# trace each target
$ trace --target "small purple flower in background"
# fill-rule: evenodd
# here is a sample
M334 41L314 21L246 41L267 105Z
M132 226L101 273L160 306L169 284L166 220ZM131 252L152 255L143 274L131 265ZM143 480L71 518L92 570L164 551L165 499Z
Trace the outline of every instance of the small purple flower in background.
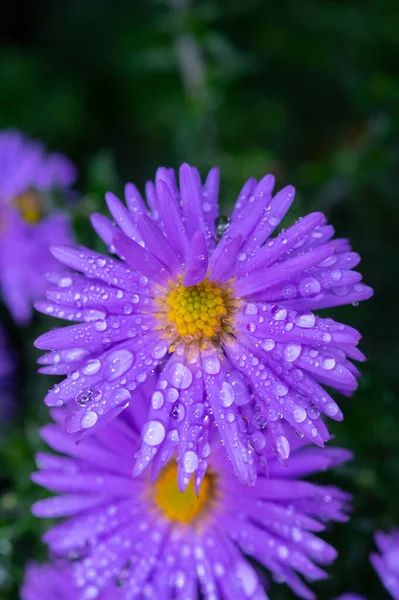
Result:
M399 600L399 530L393 530L388 534L381 531L374 534L374 539L380 554L374 553L370 556L371 562L385 587L395 600Z
M177 452L180 489L184 489L194 471L197 491L205 473L209 433L214 424L241 483L254 485L258 465L265 466L266 446L265 430L270 431L275 452L284 462L290 455L290 445L284 424L288 422L299 435L321 446L330 438L320 412L338 421L344 417L323 383L349 396L357 387L358 370L349 359L365 360L357 346L361 335L351 327L315 315L312 310L361 301L372 296L372 289L361 283L361 275L351 269L361 260L344 239L331 240L334 231L321 213L311 213L275 237L271 237L295 198L291 185L272 196L274 177L268 174L259 182L250 178L240 193L230 221L218 219L218 169L212 169L203 185L197 170L184 164L180 170L180 191L177 186L173 169L158 168L155 185L148 182L146 192L149 211L136 188L130 183L125 188L126 207L111 193L105 197L115 223L100 215L93 215L92 224L110 250L122 257L123 261L82 248L56 247L51 251L61 262L79 272L55 275L46 300L38 303L37 308L47 314L82 323L51 331L37 339L36 347L53 351L41 358L42 372L69 376L50 391L45 400L48 406L70 405L70 415L65 424L69 433L84 432L104 425L128 405L133 391L139 388L150 374L157 373L157 388L151 398L148 420L143 430L143 443L136 461L135 474L139 474L159 452L165 461Z
M7 346L5 335L3 329L0 324L0 433L4 425L10 419L14 411L13 392L12 393L13 381L13 377L15 370L15 365L12 354Z
M394 530L387 534L381 531L374 533L374 539L380 554L374 553L370 555L370 560L372 564L383 584L394 600L399 600L399 530ZM347 593L334 600L365 600L365 597L352 593Z
M0 132L0 284L2 297L13 317L20 324L26 324L31 318L33 301L42 296L46 285L44 276L47 271L57 269L57 263L48 251L48 246L53 243L74 243L68 214L62 213L45 214L51 209L51 199L48 194L51 190L70 187L75 178L75 169L67 159L57 154L46 155L43 147L40 143L27 140L20 133L13 131Z
M174 458L166 464L159 458L157 482L153 483L146 471L134 480L131 476L135 455L140 443L140 429L146 418L148 389L135 393L131 406L109 424L76 444L73 437L65 432L63 425L66 408L52 411L57 424L48 424L41 429L42 438L59 454L39 453L36 458L40 470L32 475L33 481L58 495L34 504L32 513L41 518L65 518L43 536L55 558L70 558L76 584L81 589L76 598L97 598L102 589L113 584L119 587L122 600L134 598L162 599L167 598L195 600L199 585L205 598L225 600L266 599L262 580L244 556L249 555L269 570L277 581L284 582L300 597L310 599L315 598L299 575L311 581L328 577L321 567L330 564L336 557L336 550L317 536L330 520L345 522L350 496L336 488L302 481L303 477L331 468L351 458L351 452L338 448L318 449L288 431L292 454L288 467L282 465L273 453L267 436L267 457L270 479L259 469L257 486L243 490L214 431L208 446L209 466L197 498L193 482L183 492L179 490L176 479L177 464ZM191 471L197 458L193 451L187 451L185 461ZM144 388L156 383L150 380Z

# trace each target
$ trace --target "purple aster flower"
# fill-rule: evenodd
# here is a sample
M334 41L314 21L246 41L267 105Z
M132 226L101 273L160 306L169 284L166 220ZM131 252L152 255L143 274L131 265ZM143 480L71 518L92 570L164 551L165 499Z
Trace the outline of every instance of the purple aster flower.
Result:
M388 534L381 531L375 533L374 539L380 554L374 553L369 557L374 568L379 576L384 586L395 600L399 600L399 530L393 530Z
M49 244L58 242L69 244L73 242L69 218L65 213L45 214L51 207L51 200L48 193L51 189L68 187L75 178L75 169L67 159L58 154L46 155L43 146L39 143L26 140L20 133L14 131L0 132L0 286L3 299L16 321L22 325L31 319L32 302L42 296L46 285L44 274L49 270L57 269L57 263L48 251Z
M344 239L331 240L334 231L321 213L311 213L275 237L272 236L294 199L294 190L290 185L272 197L274 177L267 175L259 182L251 178L242 189L230 220L218 219L218 169L212 169L203 185L196 169L182 165L178 191L173 170L159 168L155 182L146 184L147 206L133 184L127 184L125 194L127 207L110 192L105 198L115 223L100 215L93 215L92 224L110 250L122 258L111 258L84 248L56 247L51 251L61 262L78 272L54 276L46 300L38 303L38 310L57 317L82 323L51 331L37 339L36 347L52 351L41 359L43 373L68 374L65 380L50 391L45 400L50 407L69 403L71 413L65 424L69 433L83 432L106 423L128 405L132 391L140 388L150 374L156 373L157 388L153 395L135 470L138 475L159 452L167 460L177 452L181 490L188 481L187 473L195 472L197 490L206 470L208 439L215 424L236 473L243 483L253 485L257 474L256 464L264 465L267 452L265 429L269 429L274 449L283 461L289 457L290 445L284 424L288 423L299 433L322 447L329 437L321 413L340 421L343 417L338 405L323 387L323 383L349 396L356 388L358 372L350 359L365 360L357 345L361 335L349 326L316 315L311 311L370 298L373 290L361 283L361 275L351 269L361 260Z
M310 483L301 479L341 463L352 456L348 451L338 448L318 449L289 431L287 435L293 451L289 466L282 465L271 449L269 434L265 435L270 479L259 469L257 486L246 489L245 494L214 432L205 455L209 455L209 465L197 497L192 480L183 493L179 490L176 479L177 464L174 458L165 464L160 458L161 471L154 484L146 471L132 480L134 457L140 442L140 430L147 415L147 396L157 381L153 376L135 396L130 407L105 427L77 443L64 429L65 408L52 411L57 423L44 426L41 431L42 437L58 454L42 453L37 455L38 472L32 475L33 480L58 495L38 502L33 507L33 514L43 518L65 518L62 522L48 531L43 538L56 558L71 557L76 585L82 590L78 598L95 598L102 588L117 582L120 588L122 600L135 598L195 600L199 586L205 598L217 600L266 599L261 578L243 555L248 555L268 569L277 580L286 582L299 596L309 599L315 597L301 579L317 580L327 576L322 567L331 563L336 556L336 550L317 536L329 520L346 521L349 495L334 487ZM191 472L196 460L194 450L185 454L185 463Z

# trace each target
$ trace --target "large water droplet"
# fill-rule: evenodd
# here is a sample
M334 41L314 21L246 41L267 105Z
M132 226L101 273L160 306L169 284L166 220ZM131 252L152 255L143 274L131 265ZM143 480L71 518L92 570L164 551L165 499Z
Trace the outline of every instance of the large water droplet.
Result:
M86 362L82 369L82 373L86 375L93 375L98 372L101 367L101 361L98 359L91 359Z
M270 338L266 338L263 342L261 346L263 350L268 351L269 351L273 350L275 346L275 342L274 340Z
M223 382L220 394L221 402L223 406L228 407L233 403L235 395L233 387L229 383L225 382Z
M304 311L302 312L298 312L295 317L295 322L297 326L304 328L312 328L315 324L315 318L314 314L309 311Z
M81 422L81 427L85 429L90 428L95 425L98 419L98 415L94 412L93 411L89 411L82 417Z
M304 421L306 419L307 415L307 414L306 410L302 407L298 405L296 405L293 411L293 416L296 422L300 423Z
M192 473L197 469L198 465L198 457L196 453L192 451L186 451L183 456L183 467L185 472L188 473Z
M240 406L248 404L251 400L251 397L248 388L239 375L234 373L230 378L230 383L233 388L234 394L234 399L236 404Z
M85 389L80 392L76 395L75 399L81 406L85 406L86 404L90 402L93 396L93 391L90 389Z
M254 315L258 314L258 308L256 304L252 303L247 303L244 308L244 314L249 315Z
M276 305L271 308L271 313L270 313L273 319L278 321L283 320L287 317L287 312L286 308L279 306Z
M285 344L283 348L283 355L286 361L288 362L292 362L296 360L300 354L302 349L302 347L301 343L290 342L290 343Z
M193 377L191 371L184 364L180 363L173 363L170 367L169 373L170 379L174 386L179 389L185 389L189 387L192 382Z
M131 395L129 391L127 389L123 388L118 388L118 389L114 391L111 395L111 403L114 405L121 406L127 404L131 399Z
M331 370L334 368L336 364L336 360L332 357L325 357L322 361L322 365L325 370Z
M165 342L163 341L158 341L153 347L151 351L151 356L155 359L159 360L160 359L164 356L167 351L167 346Z
M120 350L116 350L107 355L104 361L104 368L105 376L108 381L113 381L117 379L123 375L132 365L134 360L134 356L132 352L126 349L122 349Z
M157 391L153 393L151 398L152 406L154 409L158 409L163 405L164 401L164 396L162 392L161 391Z
M276 446L277 452L281 459L285 460L288 459L290 452L290 445L288 440L285 436L281 435L280 435L276 437Z
M216 354L212 353L213 354L208 354L203 356L203 361L204 369L206 373L214 375L219 373L221 365L220 366L220 361Z
M321 290L321 286L319 282L316 278L312 277L305 277L299 284L299 288L300 294L304 297L313 297L317 295Z
M144 427L143 432L143 441L147 444L151 446L156 446L160 444L164 440L165 436L165 427L160 421L152 420L147 423Z

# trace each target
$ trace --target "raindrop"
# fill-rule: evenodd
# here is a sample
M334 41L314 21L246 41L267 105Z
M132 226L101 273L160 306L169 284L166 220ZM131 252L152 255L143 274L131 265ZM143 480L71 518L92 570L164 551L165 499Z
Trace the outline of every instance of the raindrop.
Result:
M94 426L98 419L98 415L94 412L93 411L89 411L82 417L81 422L81 427L85 429L92 428L90 427Z
M295 322L297 326L304 328L312 328L315 324L315 318L314 314L309 311L304 311L302 312L298 312L295 317Z
M93 375L98 372L101 367L101 361L98 359L91 359L86 362L82 369L82 373L86 375Z
M133 363L134 359L133 353L126 349L122 349L120 350L116 350L107 355L104 361L104 366L105 376L108 381L113 381L117 379L122 376L125 372L129 370Z
M165 426L159 421L153 420L146 423L144 427L143 434L143 441L150 446L156 446L160 444L164 440L165 436Z
M171 365L169 373L170 373L170 377L171 381L176 388L180 389L184 389L188 388L191 384L193 379L192 374L189 368L187 368L184 364L180 363L175 363Z
M287 316L287 310L283 307L276 305L272 307L271 311L271 315L273 319L279 321L284 320Z
M164 401L164 396L162 392L161 391L158 391L154 392L151 399L153 409L158 409L163 405Z
M192 451L186 451L183 456L183 463L184 471L187 473L192 473L197 469L198 465L198 457L196 453Z
M93 396L93 391L90 389L85 389L78 393L75 398L76 402L78 402L81 406L85 406L88 402L90 402Z
M217 354L209 354L203 356L203 363L205 372L212 375L218 374L220 370L221 364L220 366L220 361L216 355Z
M216 220L215 225L216 225L217 239L219 240L228 228L230 224L230 220L227 216L221 215L219 215Z
M299 356L301 352L302 348L302 347L301 343L297 343L293 342L292 343L288 343L284 345L283 350L283 354L286 361L291 362L295 361Z
M220 394L222 405L225 407L230 407L234 400L235 394L233 387L229 383L225 382L223 382Z

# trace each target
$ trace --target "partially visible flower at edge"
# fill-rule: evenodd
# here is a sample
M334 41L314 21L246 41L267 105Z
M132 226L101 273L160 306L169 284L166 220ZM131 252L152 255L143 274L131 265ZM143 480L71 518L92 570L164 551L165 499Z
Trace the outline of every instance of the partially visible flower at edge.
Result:
M38 303L36 308L53 317L83 322L46 333L36 341L36 347L52 351L40 359L42 372L69 376L47 394L46 403L50 406L69 404L71 413L65 424L69 433L84 434L107 423L128 405L132 394L154 371L158 376L157 388L152 396L148 420L143 430L143 443L136 461L135 474L139 474L160 452L159 468L177 452L179 485L184 490L193 472L197 491L206 472L208 439L212 425L216 425L235 471L243 484L254 485L258 464L265 466L265 428L271 432L274 449L283 462L291 454L285 424L291 425L297 433L322 447L330 437L320 413L341 421L342 411L321 385L325 384L348 396L356 389L359 372L349 359L364 360L364 355L356 348L361 335L351 327L315 315L312 310L362 301L372 295L372 289L361 283L361 275L351 269L361 261L345 239L330 240L335 232L321 213L311 213L275 237L271 237L294 199L294 190L290 185L271 197L275 178L269 174L258 182L250 178L241 191L230 221L218 219L218 169L211 170L203 186L197 169L181 165L179 191L173 170L159 168L155 185L149 181L145 190L150 211L132 183L125 186L126 207L112 193L105 196L115 224L102 215L92 215L93 226L111 251L125 258L121 261L84 248L54 247L53 254L64 264L80 273L55 274L45 300Z
M379 576L384 586L395 600L399 600L399 529L386 533L379 531L374 534L374 539L380 554L374 553L369 557L374 568Z
M72 229L68 215L62 212L52 212L51 191L69 187L76 178L76 170L68 159L58 154L46 154L41 143L28 140L19 132L11 131L0 132L0 281L1 295L17 324L25 324L30 320L32 312L32 303L43 295L46 285L45 274L50 270L58 269L57 263L48 250L49 245L56 243L69 244L73 243Z
M132 405L104 428L77 443L64 431L63 424L67 409L54 409L53 416L57 422L43 427L40 435L58 455L42 452L35 457L40 470L31 476L34 482L54 492L56 496L36 502L32 513L41 518L64 518L63 522L48 531L43 537L55 559L69 558L81 599L100 598L102 590L118 585L121 600L139 597L151 600L197 600L199 587L206 598L217 600L266 599L262 577L243 555L247 555L268 569L279 583L285 582L297 595L310 600L315 596L298 575L312 581L328 577L323 568L336 558L336 550L317 536L329 521L345 522L350 496L337 488L301 481L305 477L333 467L351 458L351 452L338 448L319 449L289 432L292 456L288 467L281 465L267 441L270 480L260 470L256 486L245 490L234 475L232 467L218 441L217 431L212 434L209 467L197 497L192 480L184 492L179 491L176 479L177 462L171 459L162 470L157 481L152 483L147 471L134 480L131 476L135 453L140 443L140 430L147 414L147 397L157 381L152 376L141 391L135 391Z
M399 600L399 530L394 530L389 533L378 531L374 534L374 540L380 553L374 553L370 555L370 560L381 581L394 600ZM366 600L364 597L353 593L346 593L334 600Z

